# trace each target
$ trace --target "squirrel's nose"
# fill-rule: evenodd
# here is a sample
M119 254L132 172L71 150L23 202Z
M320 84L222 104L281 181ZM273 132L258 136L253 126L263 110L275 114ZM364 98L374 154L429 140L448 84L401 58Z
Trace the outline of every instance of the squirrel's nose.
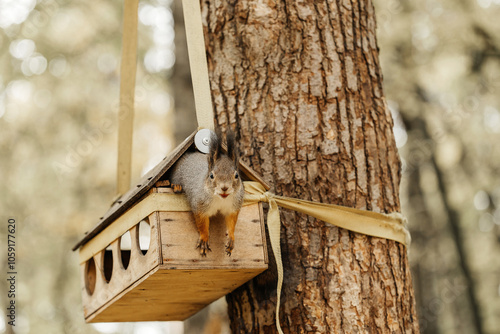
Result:
M220 189L224 192L226 192L228 189L228 187L223 187Z

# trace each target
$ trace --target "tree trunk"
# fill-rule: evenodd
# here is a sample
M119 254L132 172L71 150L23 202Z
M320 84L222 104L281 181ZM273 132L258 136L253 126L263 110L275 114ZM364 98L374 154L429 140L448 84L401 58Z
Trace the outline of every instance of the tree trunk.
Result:
M392 119L384 99L375 33L375 14L370 0L355 2L341 0L301 1L228 0L224 1L203 1L202 6L212 94L216 111L216 123L227 124L236 130L243 159L268 181L276 194L382 212L399 211L400 163L392 130ZM419 332L406 248L397 242L368 236L329 226L318 220L298 213L282 210L281 244L284 264L284 276L280 320L285 333ZM271 282L264 288L254 279L227 297L232 333L277 333L274 323L276 297L275 282Z

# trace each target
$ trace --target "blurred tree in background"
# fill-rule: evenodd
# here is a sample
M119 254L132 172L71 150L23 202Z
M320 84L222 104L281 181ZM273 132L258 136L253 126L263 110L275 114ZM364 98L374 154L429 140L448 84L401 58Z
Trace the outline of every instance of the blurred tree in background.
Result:
M404 209L410 221L413 241L410 253L421 328L424 333L499 333L500 323L500 209L500 97L498 93L500 86L500 1L483 0L439 1L376 1L379 41L386 94L395 117L395 131L403 161L402 197Z
M75 242L89 229L108 208L115 193L117 122L122 11L122 1L87 0L83 1L49 0L1 0L0 5L0 153L0 209L2 222L13 216L17 221L17 246L18 280L16 333L99 333L93 326L84 324L81 304L78 260L76 254L70 251ZM173 48L173 20L169 1L141 1L140 14L139 59L136 92L136 108L133 177L137 179L166 155L174 145L169 121L173 105L167 79L174 63ZM138 333L137 325L96 326L108 332L114 328L121 333ZM0 300L6 306L6 281L2 278ZM1 311L1 330L10 330ZM2 242L2 272L6 272L4 247ZM2 228L0 237L6 241L6 228Z
M178 333L179 324L148 324L86 325L82 317L78 260L70 249L83 232L89 229L107 209L114 197L116 154L116 116L118 101L122 1L86 0L0 0L0 218L3 223L11 216L17 220L17 244L18 281L16 333ZM401 199L412 230L413 242L410 253L421 329L423 333L499 333L500 323L500 145L500 0L385 1L375 0L378 36L385 91L395 118L395 132L404 167ZM174 147L172 84L175 88L175 99L181 110L188 110L192 96L177 87L178 80L186 80L186 72L173 72L174 56L172 0L150 0L140 2L139 62L137 79L133 171L136 180ZM0 280L0 304L6 304L6 280ZM6 324L2 305L0 332L11 331ZM3 249L0 262L5 273L6 257ZM0 228L0 238L6 240L6 228Z

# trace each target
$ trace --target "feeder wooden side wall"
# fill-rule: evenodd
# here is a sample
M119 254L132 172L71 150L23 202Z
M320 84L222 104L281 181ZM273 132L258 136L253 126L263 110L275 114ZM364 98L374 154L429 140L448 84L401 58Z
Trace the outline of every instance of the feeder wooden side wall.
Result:
M229 293L266 269L268 261L263 220L262 203L243 207L240 212L235 232L235 246L231 258L225 254L226 235L224 222L216 219L211 221L210 230L210 246L212 250L206 257L201 257L196 246L198 235L191 212L174 212L158 211L150 215L151 237L150 247L145 256L139 250L137 226L132 229L132 255L127 270L123 268L119 254L119 239L112 242L113 254L113 271L111 279L108 284L101 273L97 270L95 292L90 296L84 284L82 292L86 322L154 321L184 320L215 300ZM93 257L97 268L101 268L104 250ZM86 264L81 264L83 283L87 278ZM162 187L152 191L163 192Z
M264 252L264 242L262 236L260 216L260 209L258 205L243 207L239 215L235 233L235 246L231 256L227 256L225 252L226 236L225 222L221 219L212 219L210 225L210 250L206 257L201 257L196 247L198 235L193 216L191 212L159 212L160 225L162 262L165 268L182 269L192 268L194 263L199 268L213 269L215 265L218 268L261 268L268 258Z
M82 298L84 309L84 316L87 318L120 293L126 288L130 286L161 263L160 246L160 239L158 221L158 212L154 212L148 217L151 235L149 249L145 255L142 254L139 245L139 222L130 230L131 244L131 254L129 263L127 269L123 267L120 248L120 238L111 242L113 261L111 280L107 282L103 273L104 264L105 248L93 257L96 269L95 286L93 294L90 296L86 282L88 281L87 270L88 262L80 265L80 270L82 278Z

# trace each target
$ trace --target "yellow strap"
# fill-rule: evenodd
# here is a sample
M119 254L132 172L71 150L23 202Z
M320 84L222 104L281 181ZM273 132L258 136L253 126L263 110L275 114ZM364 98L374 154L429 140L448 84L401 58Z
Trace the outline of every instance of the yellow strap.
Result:
M131 175L132 141L134 110L134 101L136 74L137 58L137 40L138 0L125 0L124 9L121 64L120 75L120 99L118 119L118 152L117 175L117 194L121 195L130 189Z
M212 101L208 73L205 44L201 19L200 0L182 0L183 8L189 59L194 95L197 119L199 128L203 128L214 129L214 119Z
M280 233L281 227L279 211L276 202L269 197L266 196L266 199L269 204L269 209L267 219L267 223L271 246L275 259L277 267L278 278L277 287L277 294L276 315L275 319L277 328L279 333L283 334L280 324L279 319L279 314L280 300L283 281L283 269L281 252L280 243Z
M278 278L276 316L276 323L279 333L283 333L279 323L279 311L281 291L283 282L283 269L280 245L280 230L281 226L278 206L304 213L319 219L327 223L352 231L372 236L394 240L408 246L411 240L406 224L406 218L399 213L387 214L373 212L330 204L325 204L291 198L275 195L269 192L258 182L249 181L244 182L245 190L244 205L250 205L259 202L269 203L267 222L272 250L277 264ZM189 204L184 195L167 193L155 193L150 195L129 210L81 248L79 253L80 263L83 263L99 252L143 219L156 211L190 211Z
M394 240L403 244L408 245L410 241L410 236L406 226L406 222L404 216L398 213L386 214L363 210L331 204L326 204L275 195L266 191L264 187L258 182L245 182L245 190L247 193L245 197L245 201L250 203L255 202L269 202L274 201L281 207L307 214L330 224L356 232L372 236Z
M288 209L304 213L336 226L340 227L356 232L397 241L408 247L410 242L410 235L406 227L406 220L403 215L398 213L392 214L385 214L351 208L330 204L325 204L274 195L266 190L259 182L245 182L245 203L265 202L269 203L269 210L267 220L268 229L272 248L277 265L278 277L277 295L276 316L276 325L279 333L283 334L279 321L279 314L280 298L283 280L283 269L280 246L280 219L278 205Z

